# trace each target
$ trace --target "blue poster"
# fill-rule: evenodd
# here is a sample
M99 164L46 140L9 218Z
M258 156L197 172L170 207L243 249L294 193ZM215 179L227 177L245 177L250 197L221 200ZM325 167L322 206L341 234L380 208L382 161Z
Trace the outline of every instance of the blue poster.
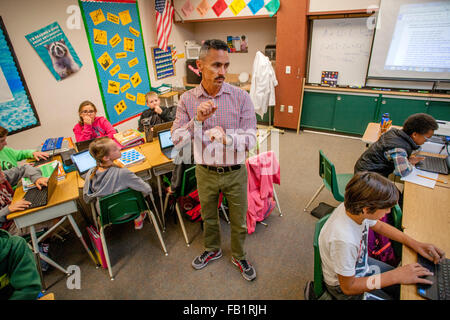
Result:
M35 109L17 59L2 19L0 18L0 107L0 125L9 131L9 135L23 131L40 125L39 119Z
M79 58L58 23L54 22L52 24L25 36L31 45L36 51L51 72L58 81L64 79L77 71L81 68L82 64Z
M138 11L137 3L129 0L123 1L116 0L115 2L101 1L79 1L91 49L92 56L95 67L105 109L106 116L113 125L117 125L141 114L147 107L145 103L145 94L150 91L150 83L142 34Z

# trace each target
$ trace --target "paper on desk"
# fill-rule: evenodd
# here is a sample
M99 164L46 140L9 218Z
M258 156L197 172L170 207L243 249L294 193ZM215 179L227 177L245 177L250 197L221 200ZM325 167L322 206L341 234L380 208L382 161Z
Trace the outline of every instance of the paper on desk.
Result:
M417 176L420 175L425 176L434 179L438 179L438 174L421 170L414 167L412 172L408 175L406 177L402 177L401 180L413 183L427 187L433 189L436 183L436 181L424 178Z

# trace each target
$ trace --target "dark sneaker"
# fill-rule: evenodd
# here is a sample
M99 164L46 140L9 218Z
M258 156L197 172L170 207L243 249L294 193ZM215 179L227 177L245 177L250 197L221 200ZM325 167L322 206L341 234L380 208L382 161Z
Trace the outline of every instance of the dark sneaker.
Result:
M194 259L192 263L193 268L198 270L204 268L210 261L218 259L222 256L222 252L220 248L218 251L205 251L199 256Z
M307 282L304 289L304 299L307 300L317 300L317 297L315 296L314 287L314 282L310 280L310 281Z
M235 265L240 269L242 275L247 281L251 281L255 279L256 277L256 272L254 268L248 261L249 260L239 260L233 257L232 256L231 262Z

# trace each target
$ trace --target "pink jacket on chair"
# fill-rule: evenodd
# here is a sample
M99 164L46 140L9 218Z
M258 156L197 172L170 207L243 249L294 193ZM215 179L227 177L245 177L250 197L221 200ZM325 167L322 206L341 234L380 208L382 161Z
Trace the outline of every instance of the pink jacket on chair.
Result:
M250 158L246 160L246 165L248 173L248 179L247 194L248 200L247 223L248 234L254 233L256 222L262 221L270 215L275 206L275 202L273 198L273 183L280 185L280 167L274 151L269 151Z

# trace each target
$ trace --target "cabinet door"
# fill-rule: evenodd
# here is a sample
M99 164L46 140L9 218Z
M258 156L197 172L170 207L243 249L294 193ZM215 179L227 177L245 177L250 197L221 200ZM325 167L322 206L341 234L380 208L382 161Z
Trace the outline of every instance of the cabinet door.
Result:
M333 129L333 123L334 111L336 96L335 94L312 92L305 91L304 94L302 111L301 120L301 126L304 127L331 130ZM286 108L285 112L287 112L287 106L284 107Z
M400 98L394 97L382 96L381 100L382 98L379 114L378 112L377 122L381 121L381 118L384 113L389 113L393 125L402 126L405 120L411 115L417 113L427 113L427 98Z
M363 135L366 128L369 122L374 122L379 97L376 95L360 95L336 94L336 100L334 122L334 127L335 131Z
M442 100L444 99L434 100L432 99L429 103L428 109L428 113L434 117L435 119L440 120L450 121L450 100Z

